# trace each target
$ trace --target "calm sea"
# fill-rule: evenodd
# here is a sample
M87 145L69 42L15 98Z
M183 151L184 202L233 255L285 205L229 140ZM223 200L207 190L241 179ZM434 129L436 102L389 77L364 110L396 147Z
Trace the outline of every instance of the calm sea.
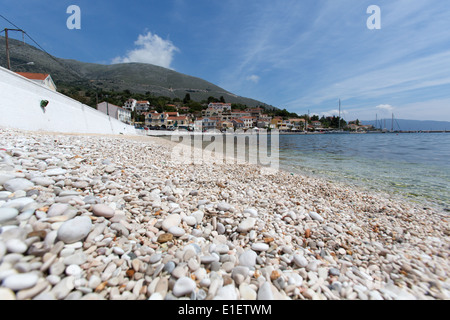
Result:
M449 210L450 206L450 135L443 133L429 134L420 133L416 134L364 134L310 135L280 135L280 164L281 168L292 172L323 177L331 181L338 181L372 190L390 193L421 203L426 203Z

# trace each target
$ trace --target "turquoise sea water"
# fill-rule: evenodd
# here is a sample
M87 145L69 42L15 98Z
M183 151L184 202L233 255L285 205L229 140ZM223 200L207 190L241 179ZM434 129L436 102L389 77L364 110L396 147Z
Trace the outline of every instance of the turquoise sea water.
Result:
M431 134L419 133L415 134L370 134L284 135L280 136L280 165L282 169L298 173L320 176L331 181L338 181L372 190L393 194L421 203L429 203L434 206L448 210L450 206L450 134L441 133Z

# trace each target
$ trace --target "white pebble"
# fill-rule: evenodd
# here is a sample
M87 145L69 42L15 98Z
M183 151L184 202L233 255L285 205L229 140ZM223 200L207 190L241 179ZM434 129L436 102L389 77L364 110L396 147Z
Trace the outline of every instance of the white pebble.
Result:
M189 294L196 290L196 284L191 278L185 277L181 277L183 278L178 279L174 286L173 290L173 294L178 297L184 296Z
M269 250L269 248L270 248L268 244L264 243L254 243L252 246L252 250L262 252Z
M6 242L6 247L9 252L14 253L18 253L22 254L26 252L28 248L26 244L20 240L18 239L11 239Z
M66 269L65 271L68 276L77 276L81 275L82 271L82 269L77 265L69 265Z
M17 291L27 289L33 287L37 282L39 278L35 273L26 273L24 274L14 274L9 276L5 279L3 281L2 286L3 286L10 289L14 291Z
M184 235L185 234L185 230L184 229L179 227L173 226L168 229L168 232L172 234L176 237L180 237Z
M17 209L13 208L0 208L0 224L11 220L18 216L19 212Z

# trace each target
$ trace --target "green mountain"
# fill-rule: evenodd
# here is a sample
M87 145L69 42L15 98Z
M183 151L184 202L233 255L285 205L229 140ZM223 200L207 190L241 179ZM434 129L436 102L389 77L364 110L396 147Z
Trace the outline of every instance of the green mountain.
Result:
M238 96L202 79L186 75L172 70L149 64L135 63L104 65L80 62L75 60L69 60L54 57L30 45L14 39L9 39L11 67L13 71L47 73L51 75L58 89L68 91L72 90L81 91L110 91L121 92L127 90L132 93L183 99L189 93L192 100L199 102L212 97L219 99L223 96L226 102L246 105L250 107L263 106L268 110L277 109L257 100ZM4 37L0 37L0 65L6 68L6 42ZM34 65L27 65L28 62L34 62Z

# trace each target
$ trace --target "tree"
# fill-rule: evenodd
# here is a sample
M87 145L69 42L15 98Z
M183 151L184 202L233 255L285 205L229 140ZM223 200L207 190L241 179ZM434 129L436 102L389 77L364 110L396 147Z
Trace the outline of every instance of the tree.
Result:
M220 102L222 103L226 103L226 102L223 96L220 97Z
M187 104L190 100L191 102L191 97L189 93L187 93L183 101L184 104Z
M208 98L207 102L208 104L212 103L216 103L220 101L216 98L212 96L211 96L209 97Z

